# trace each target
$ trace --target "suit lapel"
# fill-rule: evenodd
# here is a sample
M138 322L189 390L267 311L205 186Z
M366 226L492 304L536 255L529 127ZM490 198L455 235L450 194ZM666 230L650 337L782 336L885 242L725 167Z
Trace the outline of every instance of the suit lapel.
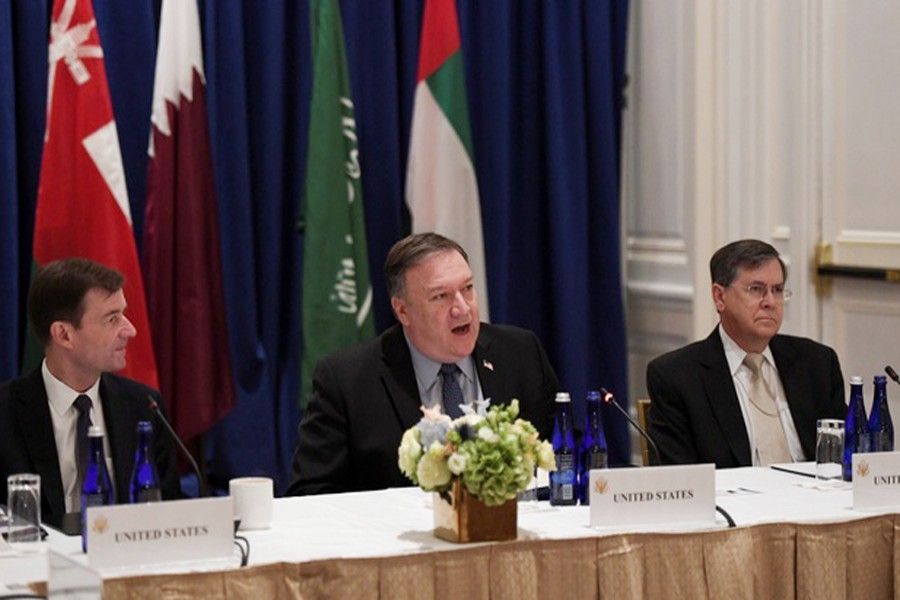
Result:
M53 515L62 516L65 512L65 500L55 439L48 399L40 367L26 377L17 388L15 401L17 406L16 420L20 429L24 434L24 441L27 453L41 479L43 494Z
M382 366L381 379L385 387L388 397L401 424L402 429L407 429L417 423L422 418L421 403L409 348L400 326L396 325L383 334L382 340Z
M105 422L115 477L116 503L128 503L129 489L133 458L135 450L136 422L129 399L124 396L117 382L106 374L102 374L99 391L103 408Z
M807 410L811 404L803 400L813 397L812 380L800 374L798 357L795 349L780 336L774 336L769 344L793 419L794 424L815 422L815 416ZM804 436L804 432L812 430L801 427L796 428L804 453L808 456L814 455L814 448L815 440L809 436Z
M492 339L484 324L482 324L473 355L481 389L484 399L491 399L491 405L502 400L498 400L501 391L497 368L503 366L498 364L498 358L493 347Z
M748 465L752 464L749 441L744 420L718 329L714 329L712 333L703 344L700 362L704 369L703 384L707 399L731 451L739 463Z

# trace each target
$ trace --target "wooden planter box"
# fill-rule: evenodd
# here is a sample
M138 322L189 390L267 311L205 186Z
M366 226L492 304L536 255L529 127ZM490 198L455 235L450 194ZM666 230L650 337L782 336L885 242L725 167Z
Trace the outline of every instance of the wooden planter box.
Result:
M434 532L436 537L448 541L458 543L513 540L517 538L517 501L513 499L500 506L489 507L470 494L459 480L455 480L450 490L444 494L434 493Z

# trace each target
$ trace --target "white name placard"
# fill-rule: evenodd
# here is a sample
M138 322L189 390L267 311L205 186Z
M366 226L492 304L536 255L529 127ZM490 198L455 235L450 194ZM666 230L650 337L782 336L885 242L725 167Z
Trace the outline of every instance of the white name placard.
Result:
M590 471L590 523L591 527L680 522L715 522L715 470L712 464L699 465L669 466L598 470Z
M863 509L896 506L900 506L900 452L880 452L874 453L854 454L852 458L853 476L852 482L853 490L853 509Z
M138 504L92 507L87 510L87 530L88 564L97 569L229 558L233 556L233 535L234 527L232 501L231 497L222 497Z

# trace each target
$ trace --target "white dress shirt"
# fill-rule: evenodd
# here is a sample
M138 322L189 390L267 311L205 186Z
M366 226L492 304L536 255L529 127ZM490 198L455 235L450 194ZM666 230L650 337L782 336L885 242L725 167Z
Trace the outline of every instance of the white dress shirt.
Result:
M76 391L58 379L50 372L45 359L42 365L42 373L45 389L47 393L66 505L66 512L80 512L80 490L76 490L77 470L76 462L77 428L78 411L74 406L75 399L82 393L90 398L92 405L90 413L92 425L101 427L106 434L105 422L99 394L99 379L87 390L83 392ZM115 487L113 466L109 443L108 435L104 435L104 451L112 485Z

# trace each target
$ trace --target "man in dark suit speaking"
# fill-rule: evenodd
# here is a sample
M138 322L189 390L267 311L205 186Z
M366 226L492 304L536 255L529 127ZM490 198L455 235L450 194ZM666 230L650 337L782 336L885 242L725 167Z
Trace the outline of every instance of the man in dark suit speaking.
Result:
M403 432L422 418L421 408L439 405L451 416L461 415L459 404L489 399L492 404L505 404L515 397L520 401L520 416L532 422L544 438L551 434L554 409L553 398L560 385L539 341L532 332L513 327L480 323L477 297L466 253L456 242L434 233L414 234L393 245L384 268L392 306L399 323L373 340L340 351L320 361L315 370L309 405L299 428L299 443L294 456L293 480L286 494L293 495L368 490L412 485L399 471L397 451Z
M710 262L713 301L720 318L719 326L705 339L659 357L647 366L647 386L652 401L649 417L649 434L657 442L662 463L715 463L718 468L812 460L815 454L816 420L820 418L841 418L845 417L844 384L839 361L833 349L804 338L778 334L782 321L784 304L791 292L785 288L786 268L775 247L757 240L740 240L717 250Z
M139 421L152 421L157 432L156 419L148 405L148 395L162 405L158 392L140 383L111 373L125 368L127 343L137 334L135 328L125 315L126 302L122 288L124 277L117 271L83 258L70 258L51 262L38 272L29 292L28 311L32 327L45 352L43 364L28 375L0 385L0 501L5 501L7 494L7 476L14 473L35 473L41 476L42 520L58 527L62 523L64 514L80 512L80 485L86 456L79 457L78 421L102 427L105 431L106 454L114 484L116 503L129 502L129 486L137 442L136 426ZM156 435L154 449L163 499L180 497L173 443L164 435Z

